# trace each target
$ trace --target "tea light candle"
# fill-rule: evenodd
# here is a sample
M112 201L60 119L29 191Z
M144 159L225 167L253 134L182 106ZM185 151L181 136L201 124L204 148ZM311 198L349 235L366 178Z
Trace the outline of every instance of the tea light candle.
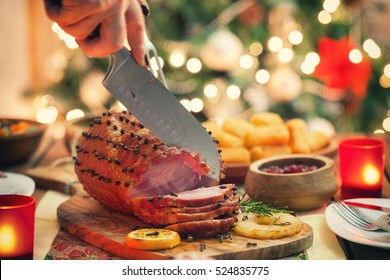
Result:
M35 200L33 197L21 195L8 194L6 195L0 195L0 259L4 260L7 259L33 259L34 235L35 207Z
M348 198L371 197L381 197L381 195L383 180L385 158L385 142L379 139L363 138L343 139L339 145L339 154L340 172L342 183L341 194L344 199Z

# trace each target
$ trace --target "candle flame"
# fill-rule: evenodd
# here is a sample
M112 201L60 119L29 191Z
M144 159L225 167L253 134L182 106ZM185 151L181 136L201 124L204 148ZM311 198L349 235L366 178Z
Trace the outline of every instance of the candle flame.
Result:
M372 184L376 184L378 183L380 178L380 174L378 170L372 165L371 164L367 164L364 168L363 173L363 179L365 183L372 185Z
M16 234L13 227L7 224L0 227L0 253L11 253L15 250L16 246Z

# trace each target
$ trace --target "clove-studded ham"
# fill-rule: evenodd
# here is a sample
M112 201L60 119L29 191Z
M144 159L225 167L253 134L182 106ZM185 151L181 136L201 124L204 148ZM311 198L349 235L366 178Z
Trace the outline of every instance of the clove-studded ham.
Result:
M136 215L151 225L166 226L174 224L179 232L197 235L201 226L197 225L193 227L194 231L188 230L188 223L199 222L211 226L203 221L212 221L223 226L216 227L215 233L231 226L225 220L229 218L235 218L238 212L238 203L236 198L234 185L226 185L207 187L216 182L210 182L206 175L209 171L208 165L201 160L199 154L184 148L170 147L157 138L130 113L113 111L96 118L91 122L90 129L82 133L81 140L76 148L77 154L75 158L75 171L88 194L106 206L128 214ZM213 230L207 230L211 235Z

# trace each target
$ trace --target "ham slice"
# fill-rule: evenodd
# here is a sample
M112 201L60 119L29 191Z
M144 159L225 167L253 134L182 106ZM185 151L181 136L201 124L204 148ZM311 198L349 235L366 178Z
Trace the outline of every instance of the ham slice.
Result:
M226 207L233 207L237 205L238 199L239 198L235 198L224 202L219 202L199 207L170 207L169 209L171 213L189 213L187 214L195 213L199 213L212 211L219 208ZM157 208L160 209L162 208Z
M236 217L228 217L230 218L219 219L205 220L188 222L173 224L166 227L167 228L179 232L183 236L209 237L227 233L233 226L236 221Z
M236 188L232 183L223 185L197 189L176 194L172 194L163 196L137 197L132 199L131 202L133 204L134 214L147 222L156 225L164 225L217 218L221 216L230 217L236 215L239 209L238 204L238 199L234 197Z
M157 226L196 221L215 219L223 216L228 218L237 214L239 210L239 206L232 206L230 207L223 207L210 211L191 214L187 213L174 213L170 212L169 208L156 209L156 211L141 211L134 213L139 217L146 222Z
M234 184L224 184L224 185L208 187L201 187L194 190L177 193L171 192L171 194L162 196L160 195L137 197L131 199L131 203L137 208L141 209L152 206L155 208L166 207L197 207L206 206L220 202L224 202L228 200L231 195L237 190Z

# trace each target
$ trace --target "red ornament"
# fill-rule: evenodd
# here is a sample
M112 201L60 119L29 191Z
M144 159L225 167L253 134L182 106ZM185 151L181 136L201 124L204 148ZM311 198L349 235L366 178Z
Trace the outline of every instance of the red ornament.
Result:
M318 47L320 59L320 62L312 75L325 83L324 84L331 88L351 91L355 95L360 98L364 98L366 94L367 86L372 74L372 70L371 65L368 59L364 58L361 62L356 64L350 61L349 56L350 51L356 48L355 44L347 37L343 37L338 40L336 40L329 38L322 38L319 40Z
M261 24L261 23L263 19L264 13L263 7L259 4L254 3L254 4L249 7L241 13L238 17L241 22L245 25L250 27L255 26Z

